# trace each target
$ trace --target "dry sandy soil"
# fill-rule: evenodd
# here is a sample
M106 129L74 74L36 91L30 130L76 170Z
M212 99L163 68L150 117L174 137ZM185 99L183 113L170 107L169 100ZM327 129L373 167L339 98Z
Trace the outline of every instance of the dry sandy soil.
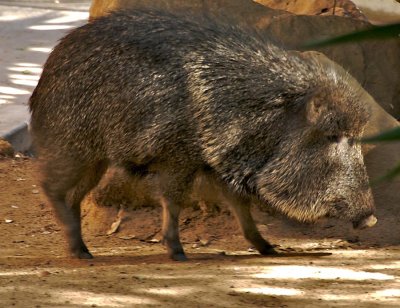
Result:
M145 208L132 212L118 231L110 236L93 231L97 226L90 208L84 219L84 232L87 244L96 258L88 261L71 259L65 251L63 235L38 185L38 174L33 160L21 157L0 160L0 284L0 307L131 307L136 306L192 307L398 307L400 303L400 247L392 245L397 239L397 230L390 230L383 240L379 233L367 240L344 225L327 222L314 226L302 226L255 211L259 227L264 235L277 244L281 254L276 257L262 257L248 248L229 212L225 210L218 214L205 216L201 211L186 208L181 220L182 240L191 261L181 263L168 260L163 246L158 242L160 225L160 208ZM337 228L341 229L343 236L338 236Z
M251 250L239 232L236 222L227 210L206 216L200 210L186 209L181 218L181 237L190 260L182 263L170 261L167 257L163 246L158 242L161 223L159 208L143 208L126 214L118 231L109 236L105 235L116 216L117 209L100 210L96 208L87 208L84 214L84 233L86 242L95 258L89 261L71 259L66 252L63 235L38 185L38 175L34 160L21 157L13 159L0 159L0 307L125 307L144 306L179 307L400 307L400 237L400 215L394 202L378 208L378 225L370 230L356 233L348 224L331 221L326 221L314 226L306 226L271 216L256 209L254 213L262 234L278 246L281 254L275 257L263 257ZM27 114L25 103L38 78L47 53L61 35L60 30L65 31L87 20L87 14L1 6L0 33L2 45L0 49L0 82L4 93L0 93L0 125L25 118Z

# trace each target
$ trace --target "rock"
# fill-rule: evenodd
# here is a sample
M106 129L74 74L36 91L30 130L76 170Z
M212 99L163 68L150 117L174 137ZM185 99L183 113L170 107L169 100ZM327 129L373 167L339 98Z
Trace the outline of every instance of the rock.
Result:
M48 271L44 270L45 271L40 271L38 274L38 276L42 278L45 277L49 276L52 274Z
M128 240L136 239L136 236L134 235L129 235L125 236L120 236L118 237L119 239Z
M106 235L111 235L117 232L122 221L121 217L118 217L117 220L112 223L110 228L106 233Z
M268 7L275 9L287 11L299 15L320 15L324 16L331 15L339 16L348 17L360 20L367 21L366 17L361 11L352 1L348 0L339 0L335 1L329 0L306 0L308 1L300 0L282 1L280 0L254 0L257 2Z
M9 142L5 141L7 140L0 139L0 158L5 157L13 157L14 155L14 150Z

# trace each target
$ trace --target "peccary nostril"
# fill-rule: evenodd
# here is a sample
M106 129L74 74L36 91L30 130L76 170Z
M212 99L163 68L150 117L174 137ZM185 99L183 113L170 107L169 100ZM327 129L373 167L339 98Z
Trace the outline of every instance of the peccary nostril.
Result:
M377 218L373 215L371 215L359 221L355 222L353 222L353 227L356 229L363 229L368 227L372 227L376 224L377 220Z

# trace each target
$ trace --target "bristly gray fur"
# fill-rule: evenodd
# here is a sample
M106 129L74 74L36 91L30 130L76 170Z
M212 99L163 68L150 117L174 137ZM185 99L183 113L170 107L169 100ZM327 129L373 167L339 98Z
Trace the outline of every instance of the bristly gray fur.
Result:
M182 197L182 191L191 183L196 172L203 169L209 170L233 191L241 195L255 196L264 203L302 221L313 221L322 216L329 215L355 221L373 213L373 203L359 144L352 141L360 137L369 115L367 109L359 98L359 90L350 87L346 81L346 76L293 52L283 50L257 36L255 32L236 26L225 25L206 18L186 17L156 11L134 10L116 12L73 31L60 41L46 62L42 76L30 100L32 115L32 129L37 150L44 161L44 184L48 195L77 184L80 176L90 167L102 161L111 164L136 166L154 173L167 174L170 179L168 186L160 189L174 201Z

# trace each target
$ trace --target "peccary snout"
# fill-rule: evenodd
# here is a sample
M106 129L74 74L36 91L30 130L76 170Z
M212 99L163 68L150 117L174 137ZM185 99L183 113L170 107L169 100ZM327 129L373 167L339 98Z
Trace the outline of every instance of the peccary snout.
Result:
M377 222L377 218L373 215L371 215L358 221L354 221L353 223L353 227L356 229L364 229L369 227L373 227L376 223Z

